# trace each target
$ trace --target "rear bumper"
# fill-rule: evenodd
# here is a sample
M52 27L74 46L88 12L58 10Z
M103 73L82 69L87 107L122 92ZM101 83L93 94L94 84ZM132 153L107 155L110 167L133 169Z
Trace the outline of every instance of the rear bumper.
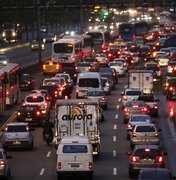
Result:
M58 171L57 169L56 173L59 175L92 175L93 173L93 171Z

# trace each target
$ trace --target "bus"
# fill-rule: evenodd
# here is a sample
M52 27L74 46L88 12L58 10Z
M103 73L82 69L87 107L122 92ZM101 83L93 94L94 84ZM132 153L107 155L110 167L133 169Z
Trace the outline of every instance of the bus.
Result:
M81 35L76 35L66 36L68 35L64 36L63 37L63 38L74 39L81 40L82 42L82 48L83 58L88 57L90 57L92 54L92 40L91 36L83 34Z
M12 105L18 102L20 95L20 73L21 69L19 65L15 63L9 63L5 64L0 64L0 72L5 73L4 79L5 87L5 101L4 101L6 105Z
M108 47L110 39L110 34L107 30L97 29L92 29L88 31L87 30L86 35L87 35L91 36L93 45L92 45L96 51L101 51L102 48L104 48Z
M5 83L6 79L6 72L5 72L2 70L0 70L0 116L1 118L4 114L4 112L6 108L6 87Z
M121 39L126 42L135 40L135 37L138 36L142 36L142 37L148 33L150 28L148 23L144 21L140 21L132 23L129 22L121 23L119 26L118 34L118 38Z
M63 66L75 66L75 65L77 62L82 60L83 56L82 41L77 39L66 38L62 38L52 44L52 58L57 59L58 59L59 63Z

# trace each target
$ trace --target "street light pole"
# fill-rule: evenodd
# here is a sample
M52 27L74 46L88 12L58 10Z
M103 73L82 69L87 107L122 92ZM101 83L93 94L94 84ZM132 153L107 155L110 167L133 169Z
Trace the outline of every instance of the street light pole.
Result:
M40 18L41 13L40 12L40 0L37 0L37 38L39 46L38 55L38 63L41 64L42 62L41 45L41 33L40 29L41 25Z
M82 35L83 31L83 13L82 4L82 0L80 0L80 32Z

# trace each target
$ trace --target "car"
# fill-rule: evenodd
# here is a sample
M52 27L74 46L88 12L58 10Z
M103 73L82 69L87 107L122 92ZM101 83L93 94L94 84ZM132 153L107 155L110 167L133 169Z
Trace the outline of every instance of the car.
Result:
M150 55L151 54L151 50L150 46L144 46L146 45L142 46L139 50L139 57L145 57Z
M163 66L161 67L165 66L168 66L169 60L169 55L168 57L167 53L163 52L157 55L156 56L156 57L158 61L159 66Z
M77 62L75 69L76 69L77 73L86 72L90 72L92 67L92 63L90 62Z
M27 95L26 95L25 99L23 103L25 105L38 105L40 107L43 117L43 118L48 119L49 119L50 115L51 102L49 101L47 101L46 96L44 94L40 93L31 93Z
M166 77L163 83L163 94L166 94L167 91L169 86L171 85L169 84L176 84L176 77L174 76L166 76Z
M114 68L120 77L121 76L125 76L126 70L125 70L123 62L118 61L120 62L117 61L111 61L113 62L109 62L108 66L111 68Z
M53 75L54 73L54 75L61 72L62 70L62 68L58 60L57 60L53 58L49 59L48 59L43 63L42 70L43 74L46 75L46 74Z
M9 164L8 159L10 159L13 157L10 155L8 155L6 150L2 148L0 148L0 178L7 179L11 179L11 171L10 162Z
M104 53L99 53L95 55L95 57L98 61L100 66L107 66L109 61L109 60L106 54Z
M167 70L167 75L170 76L174 76L176 73L176 61L172 60L170 60L168 64L167 68L166 72Z
M129 176L130 178L134 178L134 177L138 176L139 173L141 169L150 168L163 168L165 167L165 163L166 159L165 156L167 156L167 153L162 151L160 146L156 145L136 145L133 150L127 154L129 154L129 166L128 170Z
M128 101L137 100L140 94L141 96L143 93L143 91L141 89L137 88L126 88L122 93L121 91L122 99L122 104L124 108L125 105Z
M57 39L56 35L53 33L50 33L46 34L44 37L43 35L43 39L42 39L44 43L51 43L56 41Z
M156 45L157 49L164 48L165 47L165 43L167 39L168 38L160 38L156 41Z
M111 93L110 81L109 80L107 77L101 77L103 90L104 91L106 95L110 95Z
M143 123L152 123L152 119L151 119L150 115L144 114L132 114L129 119L128 123L126 127L127 133L127 140L130 140L131 135L132 131L132 129L135 125Z
M176 83L173 79L173 81L169 82L167 88L165 92L166 96L166 99L169 100L173 100L171 99L176 98Z
M88 89L87 93L85 98L88 99L98 99L100 107L104 110L107 110L108 107L107 102L107 98L103 90L100 90Z
M36 90L33 90L29 93L34 93L35 95L35 93L39 94L43 94L45 97L47 101L51 102L52 100L52 98L49 93L48 90L38 89L34 89Z
M7 123L6 128L1 130L3 131L2 138L2 147L7 150L13 148L26 148L30 150L32 150L34 145L34 137L32 133L32 130L29 124L30 123L24 122L13 122L11 123Z
M141 169L138 177L138 180L173 180L173 178L171 172L166 168L162 168L155 167L151 168L147 168Z
M91 71L96 72L99 70L99 61L94 57L86 57L86 59L85 57L83 61L89 63L87 62L91 63Z
M132 150L134 146L137 145L145 144L160 145L160 133L161 129L159 128L158 130L155 125L156 124L150 123L151 124L147 123L142 123L144 124L140 123L142 124L138 124L133 127L130 139L130 146Z
M157 117L158 115L158 107L159 107L158 103L159 99L158 99L152 94L142 94L144 95L140 95L137 100L139 100L144 101L147 106L149 110L149 114L150 116L154 116Z
M108 79L109 87L110 85L110 90L115 89L116 83L112 75L113 74L104 73L100 73L102 79L103 78L107 78Z
M27 122L31 125L43 126L41 125L43 125L43 121L44 121L40 107L41 106L35 105L22 105L24 104L20 105L17 111L17 116L16 121L19 122Z
M126 103L124 107L124 123L127 124L131 115L138 113L139 114L148 114L149 112L149 111L144 101L141 101L134 100L126 102Z
M9 63L10 61L9 57L5 54L0 54L0 63L5 64Z
M33 40L30 44L31 51L35 51L38 50L36 51L40 50L39 47L39 42L37 40ZM43 42L41 40L41 50L44 50L45 48L45 46Z
M128 69L128 64L126 60L122 58L116 58L112 61L117 62L115 61L119 62L123 62L124 68L126 72Z
M162 80L162 72L160 67L158 66L148 66L144 69L147 70L152 70L153 72L153 82L155 83L163 81Z
M34 89L35 85L35 78L34 78L29 74L22 74L20 77L20 90L30 90Z
M99 73L102 74L111 74L116 84L118 83L118 74L115 69L116 68L102 67L100 68L99 69Z

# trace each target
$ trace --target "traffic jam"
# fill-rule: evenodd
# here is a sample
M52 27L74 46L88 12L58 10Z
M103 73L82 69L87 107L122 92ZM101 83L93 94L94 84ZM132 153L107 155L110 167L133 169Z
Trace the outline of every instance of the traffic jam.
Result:
M1 127L0 168L0 179L32 179L52 180L73 179L90 180L94 179L111 180L120 179L124 180L128 179L149 180L170 180L176 178L176 157L175 153L176 145L176 110L175 106L176 92L176 24L165 15L166 22L160 21L164 15L160 13L157 23L151 25L146 19L118 23L118 32L114 37L105 23L96 23L95 26L88 27L84 34L65 34L57 39L50 39L44 38L44 45L48 39L50 46L50 57L45 60L34 74L31 68L28 72L21 68L18 63L0 61L0 115L3 116L8 111L12 114ZM30 43L31 52L40 50L38 46L36 50ZM46 51L43 45L41 51Z

